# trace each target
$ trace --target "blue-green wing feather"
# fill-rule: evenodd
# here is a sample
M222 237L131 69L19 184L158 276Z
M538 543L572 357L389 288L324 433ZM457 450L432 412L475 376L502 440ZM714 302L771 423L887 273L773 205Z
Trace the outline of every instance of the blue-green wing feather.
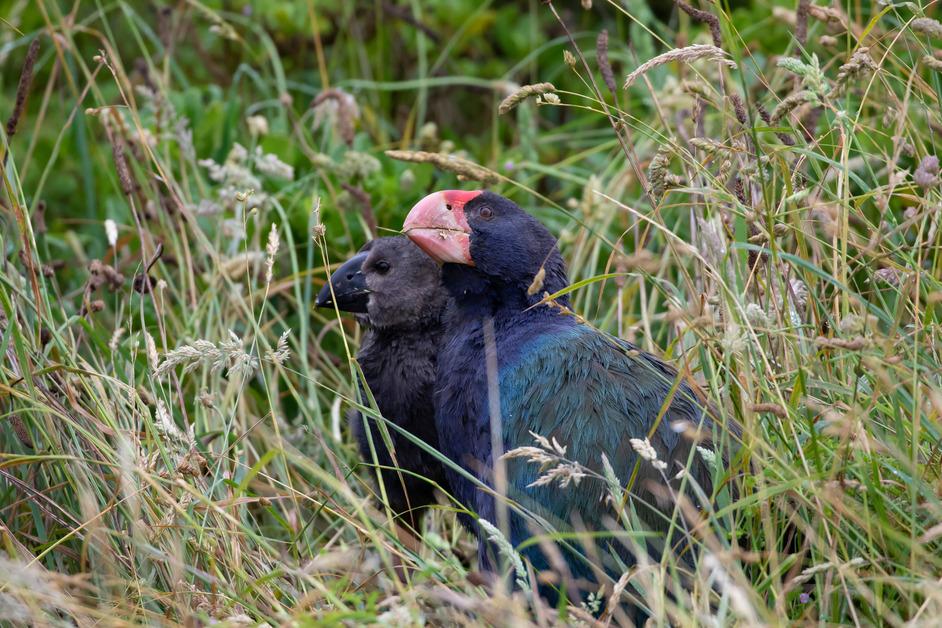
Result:
M671 426L681 421L704 426L708 435L713 427L687 382L678 381L676 371L666 364L626 342L599 333L584 325L576 325L521 342L518 352L500 366L501 413L505 450L533 444L531 432L554 439L567 448L566 457L601 473L603 451L623 483L630 477L638 458L628 439L646 437L661 415L661 419L650 438L661 460L668 462L668 478L686 464L692 443ZM518 458L507 461L508 493L521 505L564 531L578 521L589 530L606 530L605 520L615 514L605 500L606 488L603 482L590 478L563 489L557 484L530 486L542 474L538 466ZM649 481L665 485L662 477L649 462L641 463L633 492L644 503L654 503L655 497L646 490ZM512 527L512 541L517 545L530 535L529 525L519 516ZM652 528L663 527L664 517L641 505L638 512ZM694 477L703 484L709 482L709 473L699 456L694 458ZM530 556L534 562L543 562L537 551Z

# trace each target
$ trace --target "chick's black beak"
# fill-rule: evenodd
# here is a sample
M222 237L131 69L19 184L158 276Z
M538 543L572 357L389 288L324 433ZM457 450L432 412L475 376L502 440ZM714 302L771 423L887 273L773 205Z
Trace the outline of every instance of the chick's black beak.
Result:
M315 307L333 307L336 298L336 305L339 310L354 313L367 313L367 308L369 292L362 269L362 265L368 256L368 252L363 252L354 256L338 268L323 287L316 298Z

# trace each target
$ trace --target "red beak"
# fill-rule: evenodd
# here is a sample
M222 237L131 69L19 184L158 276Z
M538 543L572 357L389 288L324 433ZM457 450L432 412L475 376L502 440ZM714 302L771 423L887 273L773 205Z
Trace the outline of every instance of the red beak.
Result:
M403 230L408 237L432 258L441 263L449 262L475 266L470 254L470 241L471 229L467 221L464 210L465 204L482 193L481 191L469 191L447 190L433 193L420 200L412 209L404 222Z

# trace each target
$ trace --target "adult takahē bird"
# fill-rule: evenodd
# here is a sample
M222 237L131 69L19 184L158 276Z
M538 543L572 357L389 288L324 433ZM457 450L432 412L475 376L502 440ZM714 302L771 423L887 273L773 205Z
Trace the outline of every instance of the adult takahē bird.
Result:
M318 295L316 306L333 307L335 300L338 310L354 313L366 329L357 358L370 390L383 417L437 449L438 439L434 424L433 390L436 374L436 359L442 332L441 316L449 298L441 286L439 266L406 238L400 236L376 239L368 243L353 257L338 268ZM394 461L375 421L369 418L368 427L391 510L416 530L427 506L435 502L435 485L444 485L442 463L392 427L387 430L396 455ZM350 425L361 455L366 462L372 464L373 458L362 414L353 412Z
M440 354L436 398L436 423L442 452L492 488L496 446L504 451L533 444L532 432L566 447L566 457L602 474L605 453L616 474L624 483L636 473L631 493L642 519L654 530L664 530L673 504L666 486L676 492L682 480L674 478L684 466L709 496L712 489L711 474L703 459L691 451L697 443L683 432L700 434L699 444L706 447L715 427L691 385L665 362L625 341L603 334L558 308L539 303L543 292L555 293L568 285L565 265L552 235L542 224L506 198L490 192L442 191L426 196L409 212L403 231L442 266L443 283L454 300L446 315L446 330ZM606 501L606 485L597 478L583 478L578 485L534 484L541 474L539 466L517 458L506 461L507 496L529 512L563 530L605 531L615 514ZM495 523L495 501L487 491L457 473L448 472L452 492L482 518ZM576 553L563 548L566 565L574 578L597 582L595 572ZM511 542L517 547L533 534L526 517L511 513L509 524ZM533 544L523 551L538 571L550 568L552 556ZM658 461L641 460L629 440L649 437ZM610 538L609 574L617 573L611 562L612 555L631 560L623 544ZM534 290L534 280L539 274L543 286ZM540 588L546 597L555 598L555 592ZM565 295L555 303L569 307Z

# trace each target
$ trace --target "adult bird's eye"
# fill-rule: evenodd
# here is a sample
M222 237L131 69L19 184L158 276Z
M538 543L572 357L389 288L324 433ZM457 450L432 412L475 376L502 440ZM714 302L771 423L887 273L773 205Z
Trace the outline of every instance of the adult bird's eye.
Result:
M384 261L380 261L375 264L375 268L380 274L384 274L388 272L390 268L389 262Z
M493 217L493 211L489 206L485 206L480 209L479 214L482 219L488 220Z

